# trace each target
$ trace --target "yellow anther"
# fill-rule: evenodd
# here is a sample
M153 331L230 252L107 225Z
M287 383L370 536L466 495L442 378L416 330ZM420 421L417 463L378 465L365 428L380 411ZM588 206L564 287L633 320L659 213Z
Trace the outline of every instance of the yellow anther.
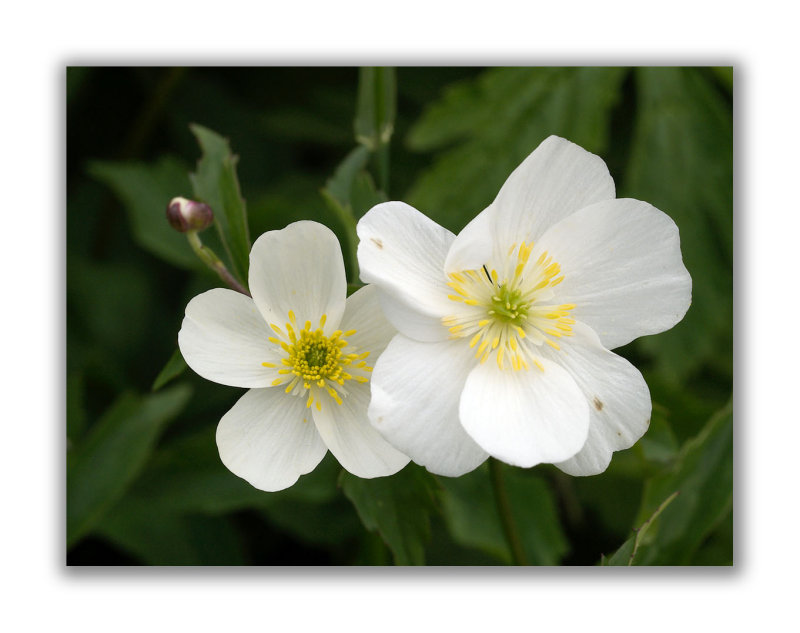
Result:
M261 362L262 366L270 368L274 368L278 365L273 364L275 363L265 362Z

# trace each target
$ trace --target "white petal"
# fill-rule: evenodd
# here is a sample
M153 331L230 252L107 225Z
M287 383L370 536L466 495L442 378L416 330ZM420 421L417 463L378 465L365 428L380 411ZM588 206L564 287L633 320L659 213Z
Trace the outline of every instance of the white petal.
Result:
M641 438L648 428L651 411L651 402L649 390L640 372L625 359L604 348L593 330L577 322L573 327L574 336L559 339L560 350L547 349L542 352L567 370L579 386L590 406L590 426L588 438L582 449L573 458L555 465L571 475L592 475L604 472L611 459L612 452L628 448Z
M533 365L528 371L499 370L494 363L480 364L470 372L461 398L459 412L463 428L489 454L509 464L525 467L530 467L540 463L551 463L563 461L575 455L585 443L589 426L589 409L584 395L566 370L549 360L541 359L544 372Z
M448 252L444 267L446 272L456 272L477 269L493 260L494 241L492 236L494 205L490 206L480 213L463 228L456 237Z
M444 261L454 235L408 205L400 202L387 202L375 206L358 222L357 229L359 238L358 255L361 280L378 286L381 296L381 304L387 317L400 332L414 339L425 341L446 340L449 332L441 323L441 318L452 314L454 302L446 298L450 291L444 271Z
M287 322L289 310L293 311L301 328L306 321L311 321L312 329L317 328L321 315L326 314L325 332L337 329L345 306L346 282L344 265L339 243L333 232L322 224L309 221L298 221L281 230L266 232L257 239L251 250L250 259L249 285L254 301L266 320L281 327Z
M305 399L286 394L280 387L250 390L242 396L228 413L223 416L217 428L216 439L221 459L227 468L260 490L275 491L284 489L296 482L299 476L312 471L325 455L326 448L305 405Z
M221 384L239 387L267 387L277 375L274 370L263 367L262 362L279 362L277 348L266 340L271 334L267 325L251 298L228 289L213 289L195 297L187 304L186 313L178 337L179 348L188 365L202 377Z
M513 244L523 240L530 241L542 235L549 227L578 210L593 203L615 197L614 183L603 160L599 157L560 137L550 136L541 143L509 177L501 189L493 204L495 208L495 238L504 253Z
M346 337L348 344L343 353L357 352L371 352L367 359L367 365L372 365L383 351L397 331L386 318L383 313L378 299L378 289L373 285L367 285L357 291L347 298L345 311L339 327L344 333L355 329L355 334Z
M369 408L369 417L374 427L393 445L433 473L448 476L458 476L475 469L487 458L487 454L467 435L459 423L458 402L466 378L475 361L466 339L436 343L419 343L399 334L390 343L375 366L371 383L372 399Z
M560 265L564 280L556 289L558 303L575 303L572 316L590 326L597 333L604 347L611 349L621 346L640 336L661 332L670 328L682 319L691 302L691 279L682 261L678 228L667 215L647 203L630 199L617 199L596 204L581 210L550 229L541 239L539 248L547 250Z
M327 397L320 411L312 406L314 419L318 430L324 442L343 467L351 473L362 478L371 478L390 475L400 470L410 461L408 457L394 448L370 425L367 413L370 396L369 385L349 381L345 384L349 392L340 405Z

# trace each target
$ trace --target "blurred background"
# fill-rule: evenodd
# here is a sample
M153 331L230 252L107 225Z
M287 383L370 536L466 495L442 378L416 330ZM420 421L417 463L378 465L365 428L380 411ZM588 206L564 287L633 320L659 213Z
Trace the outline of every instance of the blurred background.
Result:
M176 356L178 332L186 304L196 294L221 285L166 222L164 210L173 196L193 197L190 177L203 153L189 125L198 124L228 139L248 215L251 238L301 219L318 220L333 229L347 249L347 230L326 192L340 191L334 175L358 145L354 131L361 75L358 68L118 68L70 68L66 70L67 176L66 558L69 565L375 565L385 564L494 565L510 563L511 555L497 516L487 465L459 479L435 478L412 464L390 482L353 482L331 456L287 491L272 494L255 490L220 464L214 439L216 423L244 392L200 379ZM732 457L732 70L728 68L400 68L386 76L395 81L390 141L382 158L370 153L358 178L348 184L346 202L356 218L381 199L403 199L455 233L491 201L510 172L546 137L556 133L603 157L615 181L618 196L644 199L669 214L679 226L684 260L693 278L693 303L685 319L669 332L642 338L617 351L641 369L652 392L653 414L649 431L634 448L615 454L608 471L595 477L572 478L547 465L528 470L506 467L503 473L528 562L549 565L643 564L729 565L733 562ZM369 500L386 500L376 510Z

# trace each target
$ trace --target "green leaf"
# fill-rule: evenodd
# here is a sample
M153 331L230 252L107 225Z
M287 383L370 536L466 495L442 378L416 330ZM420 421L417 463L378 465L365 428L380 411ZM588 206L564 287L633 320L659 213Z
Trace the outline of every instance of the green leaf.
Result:
M649 428L644 436L637 445L641 451L644 458L650 462L667 463L676 457L679 446L676 438L667 419L667 410L663 407L654 402Z
M180 385L152 395L139 396L129 393L122 395L89 432L85 439L67 455L67 542L68 548L90 530L108 508L120 497L141 471L166 423L178 415L188 401L191 392L187 386Z
M474 471L457 478L440 478L440 483L443 488L442 501L446 525L452 537L458 544L483 551L506 563L512 563L511 553L498 514L496 502L486 463L485 464ZM560 523L557 507L552 494L545 481L528 472L513 468L505 468L504 479L512 512L528 562L534 565L557 565L567 551L568 545Z
M194 124L189 127L197 139L203 153L197 164L197 171L189 176L196 198L210 205L214 213L219 236L230 259L234 274L245 286L248 278L250 244L249 229L245 202L241 195L236 169L238 157L232 153L228 140L208 129L199 125Z
M550 134L560 135L595 153L604 153L608 144L611 109L619 100L620 85L628 70L620 68L496 68L484 72L477 79L464 81L447 90L441 100L428 108L409 133L408 144L413 150L439 150L431 167L420 175L404 199L447 228L457 231L491 202L510 173Z
M393 476L370 479L361 479L343 470L340 480L345 496L353 503L364 526L371 531L377 531L392 552L396 565L422 565L425 561L425 543L430 535L430 515L436 504L437 483L433 477L420 467L410 464Z
M326 183L324 192L343 209L352 212L351 194L357 174L365 168L370 156L368 148L361 146L356 146L339 165L332 176Z
M635 530L635 535L630 538L609 558L602 557L601 561L601 565L606 566L632 566L640 546L645 543L648 532L657 520L666 507L674 501L680 492L676 491L661 503L655 511L640 527Z
M358 220L368 211L374 206L388 200L385 192L377 188L375 183L369 173L365 171L360 171L356 176L352 184L351 193L351 206L353 216Z
M87 415L85 407L85 380L82 372L75 371L69 373L67 377L66 396L66 417L67 429L68 449L81 438L87 426Z
M301 477L295 485L284 491L269 493L259 490L229 471L221 462L215 439L215 427L210 427L165 443L154 454L147 469L129 490L127 497L158 511L217 515L253 507L264 507L272 505L283 499L293 502L324 503L337 496L336 483L340 468L333 456L328 456L310 473Z
M351 504L340 495L330 500L312 502L293 499L288 496L283 496L262 507L260 512L270 523L281 531L308 544L340 548L356 541L364 532L356 512Z
M202 265L190 248L185 237L170 226L166 218L166 207L173 197L189 193L190 186L185 167L173 157L163 157L154 163L96 161L89 163L88 171L91 176L109 186L122 202L127 215L133 237L137 244L154 255L173 265L186 269L200 269Z
M244 553L239 536L232 522L227 517L211 517L200 515L183 515L157 510L144 504L136 504L123 500L105 515L96 530L97 534L141 559L145 565L240 565L245 563Z
M370 176L364 170L370 155L369 150L364 146L359 146L352 150L337 168L333 175L327 182L321 194L329 209L335 214L342 226L344 239L343 250L348 256L346 262L350 281L358 280L357 242L356 220L372 206L386 199L385 194L377 190Z
M151 389L153 391L158 391L172 380L182 374L186 370L187 365L181 354L180 349L176 349L166 364L159 373L154 382Z
M390 67L366 67L359 69L359 83L357 109L354 125L356 140L373 152L381 146L389 143L393 132L396 113L396 82L395 69Z
M692 277L692 305L682 322L668 332L641 339L636 345L653 356L656 368L664 378L682 385L704 361L713 362L730 376L732 371L732 294L733 290L732 243L732 108L702 68L642 68L636 70L637 107L629 165L618 196L645 200L671 216L679 227L683 260Z
M731 510L733 499L733 434L732 403L730 402L713 416L698 436L686 442L674 464L646 482L639 518L647 516L676 490L681 494L662 514L659 530L638 564L649 565L676 564L688 564L703 542L725 518Z

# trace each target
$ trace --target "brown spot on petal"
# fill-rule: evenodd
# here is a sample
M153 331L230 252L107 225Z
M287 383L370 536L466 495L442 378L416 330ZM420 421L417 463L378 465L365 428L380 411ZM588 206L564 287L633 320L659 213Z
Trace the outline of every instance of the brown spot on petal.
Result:
M383 244L381 240L373 237L374 238L370 238L373 243L380 249L384 248L383 247Z
M604 403L596 397L594 397L593 400L593 404L597 411L601 411L604 407Z

